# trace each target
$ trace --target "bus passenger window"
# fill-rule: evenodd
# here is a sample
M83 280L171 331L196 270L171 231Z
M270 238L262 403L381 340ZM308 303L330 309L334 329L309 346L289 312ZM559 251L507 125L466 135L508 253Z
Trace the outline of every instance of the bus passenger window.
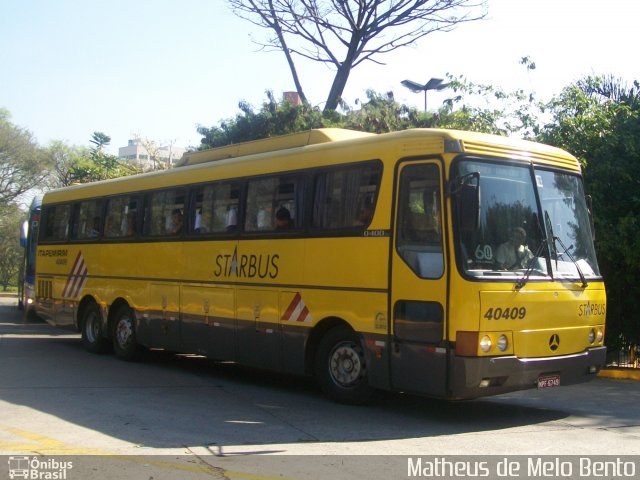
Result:
M312 223L314 228L331 230L342 229L366 228L371 222L381 175L381 166L376 163L368 163L363 165L333 168L318 173L315 178L313 217Z
M438 166L430 164L411 165L404 168L401 174L399 200L397 220L397 251L409 267L421 278L439 278L444 273L444 263L442 241L440 198L440 182Z
M67 239L69 230L69 224L71 213L71 205L57 205L43 208L44 229L41 229L42 241L63 241Z
M194 234L217 234L231 232L237 230L237 225L240 191L240 185L234 182L223 182L214 184L202 186L197 188L193 191L192 200L191 232Z
M181 234L183 230L183 218L185 202L185 194L182 189L155 192L150 194L148 198L146 215L145 220L145 233L150 236L176 236Z
M70 236L74 239L83 240L97 239L100 235L102 220L102 201L91 200L82 202L76 205L74 209L72 235Z
M104 233L104 238L125 238L135 236L137 229L138 199L135 197L127 195L126 196L116 197L109 200L107 206Z
M275 231L294 229L301 227L301 219L298 213L302 211L300 207L302 203L302 179L294 176L282 176L250 181L248 186L245 228L246 232Z

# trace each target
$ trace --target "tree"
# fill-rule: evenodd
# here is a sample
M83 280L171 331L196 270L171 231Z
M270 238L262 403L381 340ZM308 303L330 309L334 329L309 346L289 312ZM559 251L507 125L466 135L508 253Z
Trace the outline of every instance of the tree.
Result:
M82 165L87 165L90 153L86 147L70 146L61 141L53 141L48 148L49 155L53 158L54 164L53 170L47 181L47 186L51 188L57 188L69 186L78 182L78 171L84 168Z
M377 57L413 44L426 35L438 31L450 31L460 23L478 20L485 17L484 0L379 0L351 1L325 0L227 0L236 15L270 31L273 36L260 44L267 50L279 50L284 53L297 90L303 102L307 102L294 60L293 55L332 66L336 72L325 103L324 112L335 110L338 106L352 69L366 61L381 63Z
M516 136L528 139L535 139L540 131L540 116L545 106L537 101L534 94L521 89L507 91L498 86L474 83L463 76L455 76L448 74L448 88L453 91L454 96L445 100L443 106L438 109L429 125L421 126L455 129L510 136ZM535 64L527 57L523 57L520 63L526 66L527 70L535 70Z
M271 91L267 91L268 100L264 102L260 111L256 113L251 105L245 102L240 102L239 107L241 111L235 118L220 121L218 126L209 127L198 126L197 131L205 138L201 139L202 148L210 148L259 139L333 125L330 119L325 119L320 111L307 105L296 106L286 102L279 104Z
M546 125L540 139L545 142L565 148L575 154L583 162L586 190L593 197L597 255L607 288L607 344L614 349L631 344L640 344L640 324L638 320L640 308L640 286L637 281L640 264L640 162L640 84L636 80L630 88L622 80L604 76L596 77L590 76L567 87L549 103L548 108L553 120Z
M111 141L111 137L102 132L96 131L92 135L90 142L95 145L94 149L102 151L104 147L109 145Z
M20 226L25 218L24 214L16 205L12 204L4 207L0 221L0 284L5 292L9 286L17 285L18 279L18 273L22 263L23 253L19 243L19 238Z
M323 113L307 104L297 106L284 102L279 105L271 92L267 92L268 100L264 102L260 111L256 113L253 107L245 102L240 102L239 107L241 111L235 118L221 121L218 126L209 127L199 126L197 131L203 136L201 148L209 148L323 127L336 127L376 133L381 133L412 128L450 128L502 135L511 135L534 139L540 131L540 118L545 106L536 100L535 95L522 89L507 91L495 86L473 83L464 77L447 74L447 82L454 95L448 99L434 112L422 112L413 107L402 105L395 101L393 92L381 93L370 90L366 92L367 98L365 102L356 101L357 108L341 102L343 114L335 111ZM535 69L535 65L528 56L519 61L530 71Z
M135 174L141 172L138 168L126 162L122 162L115 156L104 152L103 147L109 144L110 137L100 132L94 132L90 142L95 145L90 149L86 147L70 146L60 141L52 142L47 151L54 164L53 173L48 179L47 186L55 188L67 186L77 183L85 183Z
M40 185L49 172L50 159L38 145L30 132L15 125L10 122L10 115L8 111L0 109L0 207L5 206L35 186Z

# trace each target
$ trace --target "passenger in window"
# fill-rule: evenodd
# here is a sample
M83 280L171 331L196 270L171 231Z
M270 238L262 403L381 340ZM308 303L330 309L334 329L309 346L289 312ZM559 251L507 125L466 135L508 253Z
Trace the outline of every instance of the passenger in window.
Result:
M354 222L353 226L358 227L363 227L368 226L371 220L372 214L372 210L370 206L366 205L360 209L356 218Z
M126 221L126 231L125 235L128 236L134 236L136 232L136 213L134 212L130 212L127 214Z
M119 237L121 232L120 227L117 220L112 216L108 216L105 223L104 235L108 238L111 237Z
M287 208L281 207L276 213L276 230L288 230L293 228L293 223L290 212Z
M233 206L227 211L226 220L226 232L232 232L237 230L237 207Z
M202 231L202 209L198 208L195 213L195 216L193 226L193 230L191 230L195 233L201 233Z
M272 211L273 210L265 208L260 208L257 214L256 219L256 226L258 230L272 229L271 221L271 217Z
M183 217L181 209L174 209L172 212L171 224L169 233L173 235L177 235L182 232L183 222Z
M95 216L93 220L93 225L89 231L88 236L90 238L95 238L99 236L101 219L99 216Z
M496 254L496 260L500 269L510 270L524 268L529 262L533 258L533 254L525 244L526 236L526 231L521 227L515 227L511 232L510 239L498 247Z

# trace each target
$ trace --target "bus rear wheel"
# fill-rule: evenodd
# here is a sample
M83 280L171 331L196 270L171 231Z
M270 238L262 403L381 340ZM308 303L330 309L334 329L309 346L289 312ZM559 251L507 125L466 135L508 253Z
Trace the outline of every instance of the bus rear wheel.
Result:
M373 390L368 383L366 358L360 339L356 333L346 326L340 326L329 330L322 339L319 344L315 361L315 373L317 381L324 393L340 403L355 404L363 404L370 400Z
M106 351L108 346L107 339L103 337L101 329L101 314L99 306L95 303L92 302L85 307L82 312L81 333L82 342L86 350L93 353L102 353Z
M140 351L136 336L135 319L133 312L128 306L124 305L119 307L114 316L113 329L112 336L115 355L122 360L132 361L138 358Z

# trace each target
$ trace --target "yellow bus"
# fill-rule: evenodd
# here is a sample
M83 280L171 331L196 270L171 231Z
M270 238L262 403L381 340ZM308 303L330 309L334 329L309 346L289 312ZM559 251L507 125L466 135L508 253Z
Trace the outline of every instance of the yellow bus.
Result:
M340 402L364 403L375 389L409 392L450 399L465 399L523 389L552 387L591 380L604 364L605 290L594 252L592 224L578 160L560 149L521 140L461 131L418 129L378 135L337 129L317 130L186 154L177 169L58 189L44 195L37 258L37 313L53 324L78 329L87 350L98 353L112 346L118 358L133 359L145 347L195 354L289 374L314 375L324 392Z

